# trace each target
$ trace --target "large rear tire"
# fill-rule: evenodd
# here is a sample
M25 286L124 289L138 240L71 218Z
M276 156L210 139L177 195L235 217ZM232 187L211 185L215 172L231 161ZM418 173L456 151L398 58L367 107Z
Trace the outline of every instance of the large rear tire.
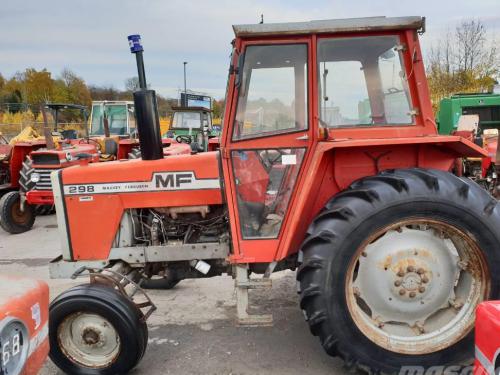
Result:
M474 341L473 332L475 308L482 300L500 298L500 208L496 200L472 181L442 171L418 169L409 169L384 172L355 182L350 188L331 199L312 223L301 249L302 263L297 274L302 308L313 334L318 336L327 354L340 356L349 368L360 368L375 373L400 373L402 366L416 366L420 369L438 366L469 364L474 355Z
M60 369L69 374L82 375L106 375L125 374L137 365L144 355L147 346L148 336L147 326L139 309L129 300L114 289L105 285L95 284L86 284L69 289L57 297L50 305L49 333L50 337L50 358Z
M7 232L13 234L19 234L30 230L33 226L35 219L35 214L34 207L26 203L24 206L24 210L21 210L21 204L20 195L18 191L12 191L3 195L0 201L0 226Z

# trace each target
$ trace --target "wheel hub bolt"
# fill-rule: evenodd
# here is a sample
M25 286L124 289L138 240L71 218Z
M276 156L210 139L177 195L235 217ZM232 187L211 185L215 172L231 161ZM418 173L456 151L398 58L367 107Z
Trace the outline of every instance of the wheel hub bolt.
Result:
M402 296L406 294L406 291L404 289L400 289L399 292L400 295Z
M411 266L411 265L407 267L407 271L410 272L414 272L414 270L415 270L413 266Z
M404 272L403 269L400 269L397 274L397 276L402 277L406 274Z
M422 282L424 283L428 283L429 281L428 277L427 276L423 276L422 278Z
M420 286L419 288L419 292L422 293L424 293L426 289L424 286Z
M425 273L425 270L423 268L419 268L417 271L418 274L421 275Z
M409 293L409 297L412 298L416 297L416 293L412 291L412 292Z
M395 286L398 287L402 285L402 281L400 280L396 280L394 283Z

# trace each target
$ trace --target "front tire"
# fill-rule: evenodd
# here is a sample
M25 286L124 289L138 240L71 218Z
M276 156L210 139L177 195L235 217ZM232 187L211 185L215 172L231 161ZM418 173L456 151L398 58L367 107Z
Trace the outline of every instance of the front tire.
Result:
M320 338L322 345L328 354L340 356L350 368L365 368L374 373L398 373L404 365L425 367L468 364L474 356L474 341L473 332L475 307L483 300L500 297L500 255L498 248L500 241L500 209L496 200L472 181L438 170L409 169L384 172L355 182L350 188L331 199L310 226L307 237L301 247L302 263L297 273L300 289L301 304L312 333Z
M50 358L60 369L69 374L82 375L106 375L125 374L135 367L142 358L146 349L148 337L147 326L139 309L129 300L114 289L108 286L97 284L86 284L69 289L57 297L50 305L50 323L49 327L50 343Z
M34 207L25 202L24 206L24 210L21 210L21 199L19 191L12 191L3 195L0 201L0 226L7 232L13 234L19 234L31 230L35 221L35 214Z

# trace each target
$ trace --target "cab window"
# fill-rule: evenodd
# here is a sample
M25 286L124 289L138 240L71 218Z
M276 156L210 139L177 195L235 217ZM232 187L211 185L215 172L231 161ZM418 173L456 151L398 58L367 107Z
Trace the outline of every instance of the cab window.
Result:
M320 102L320 117L322 125L330 127L384 125L411 125L414 121L409 90L405 73L402 52L403 48L397 36L373 36L371 37L341 38L321 39L318 43L318 82Z
M104 117L107 117L110 134L115 135L125 135L127 132L127 126L128 110L126 105L119 104L113 105L109 105L95 104L92 109L91 130L91 135L104 135Z
M290 44L283 45L250 46L246 48L244 58L243 67L240 67L238 103L234 126L233 139L238 140L303 130L307 128L307 44Z
M201 113L197 112L175 112L172 123L172 128L187 129L200 129L201 125Z

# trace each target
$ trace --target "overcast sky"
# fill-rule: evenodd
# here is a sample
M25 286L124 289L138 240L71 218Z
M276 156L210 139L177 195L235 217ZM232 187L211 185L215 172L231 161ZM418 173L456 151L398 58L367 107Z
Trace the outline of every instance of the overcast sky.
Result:
M266 22L304 21L318 19L372 16L396 16L419 15L427 17L427 33L422 39L423 50L465 17L482 18L491 33L500 39L500 0L456 0L452 1L432 0L409 1L405 0L332 0L328 1L268 0L213 0L207 1L169 0L0 0L0 73L7 77L28 67L39 69L46 68L57 76L64 67L68 67L86 80L88 84L109 85L122 89L126 78L136 75L135 59L129 53L126 36L137 32L142 35L145 52L146 73L150 85L163 95L176 97L178 89L183 87L183 61L188 61L188 89L202 91L220 98L224 95L231 41L233 34L231 25L239 23L257 23L262 13Z

